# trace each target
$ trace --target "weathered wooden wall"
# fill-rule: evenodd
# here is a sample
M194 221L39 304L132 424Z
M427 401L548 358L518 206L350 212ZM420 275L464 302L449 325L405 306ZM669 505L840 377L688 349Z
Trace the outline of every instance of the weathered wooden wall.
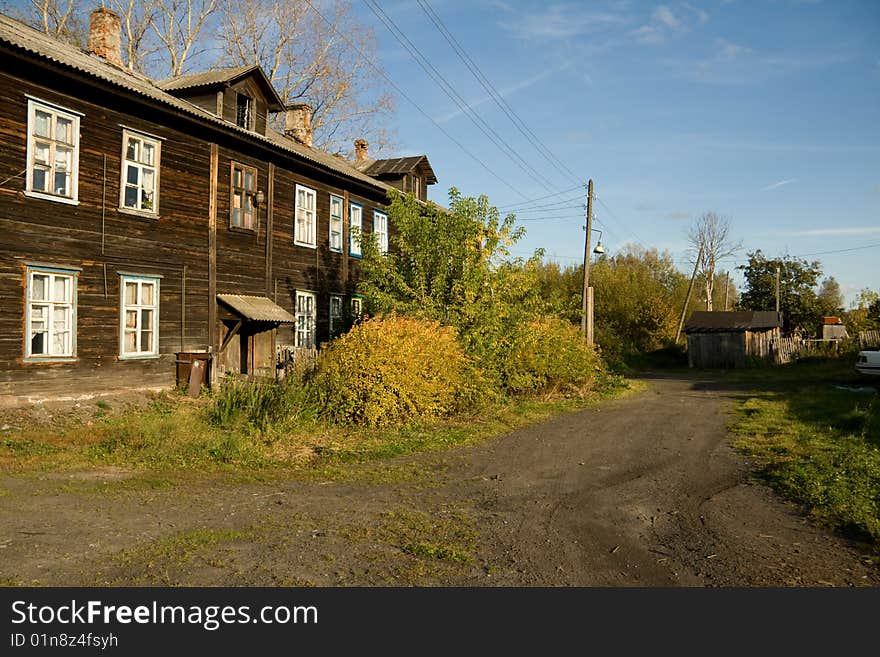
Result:
M317 292L317 340L328 338L329 294L354 294L359 274L358 259L349 256L346 222L343 255L329 251L329 197L331 193L363 204L364 232L370 233L373 209L384 206L384 192L269 147L156 105L133 94L59 72L6 52L0 52L4 66L0 76L0 291L0 405L38 399L174 385L176 352L217 349L223 333L210 327L216 308L212 292L266 295L293 313L295 289ZM27 105L26 93L80 113L79 206L25 197L25 185ZM24 364L24 261L37 261L81 269L78 279L75 363ZM159 358L137 360L119 360L119 271L161 276ZM162 137L158 219L118 211L123 125ZM269 204L260 208L256 231L233 229L229 224L229 179L232 160L258 169L258 188L271 200L272 226L268 227ZM293 245L294 189L297 182L317 190L317 249ZM211 241L209 231L212 144L219 143L216 188L216 279L211 281ZM253 347L260 362L271 349L263 339ZM289 327L279 331L278 343L293 343Z

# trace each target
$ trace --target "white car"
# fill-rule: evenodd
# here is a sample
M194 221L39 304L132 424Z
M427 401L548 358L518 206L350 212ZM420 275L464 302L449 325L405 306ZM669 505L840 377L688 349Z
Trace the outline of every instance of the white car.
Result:
M859 353L858 360L855 367L858 372L862 374L869 375L880 376L880 351L861 351Z

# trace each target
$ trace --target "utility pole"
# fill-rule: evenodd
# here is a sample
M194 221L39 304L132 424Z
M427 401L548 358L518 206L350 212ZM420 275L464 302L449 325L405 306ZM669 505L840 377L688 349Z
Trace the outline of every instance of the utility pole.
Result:
M776 291L775 295L776 299L776 310L777 316L780 311L780 268L778 265L776 268Z
M682 310L678 327L675 339L675 344L678 343L685 319L687 309L693 288L699 265L702 259L703 247L701 246L697 257L684 304Z
M725 304L724 308L727 312L729 309L728 305L729 299L729 293L730 281L729 270L726 274L725 300Z
M581 332L585 336L588 346L593 344L593 306L589 288L590 245L591 239L592 217L593 182L591 178L588 183L586 218L586 228L584 258L584 269L582 295L582 305Z

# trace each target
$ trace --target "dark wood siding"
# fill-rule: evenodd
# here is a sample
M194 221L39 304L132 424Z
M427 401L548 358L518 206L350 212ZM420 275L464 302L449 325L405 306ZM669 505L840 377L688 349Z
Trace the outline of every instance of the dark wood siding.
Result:
M102 393L127 389L174 385L177 352L202 351L218 346L223 334L210 322L217 310L211 291L214 282L218 293L267 295L292 312L295 289L317 292L318 339L326 339L329 327L329 296L357 291L358 261L348 256L347 232L344 255L329 251L329 193L363 204L365 233L371 230L373 209L384 205L384 194L306 161L295 161L277 151L122 92L0 53L4 67L0 76L0 251L0 407L23 400ZM23 194L26 153L27 94L81 113L78 206L27 197ZM40 364L24 363L25 263L35 261L78 269L75 361ZM160 277L159 357L141 360L119 359L120 272ZM123 126L161 137L158 218L119 211ZM256 232L229 228L229 179L232 160L258 169L258 188L269 198L269 161L275 166L272 233L267 230L267 207L260 207ZM298 182L317 190L317 249L293 245L294 187ZM218 143L216 211L216 278L210 280L211 146ZM271 353L274 333L253 339L254 369L266 371L267 353ZM278 342L293 342L289 326L279 331Z

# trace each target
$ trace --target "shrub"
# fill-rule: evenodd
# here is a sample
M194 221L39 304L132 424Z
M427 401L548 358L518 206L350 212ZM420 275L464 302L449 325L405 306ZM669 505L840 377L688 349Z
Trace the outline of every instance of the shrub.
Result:
M433 322L397 316L363 322L322 350L319 356L315 382L325 414L337 422L377 427L401 424L414 420L447 416L474 404L481 395L478 376L458 343L455 330Z
M558 318L545 318L515 328L503 356L501 365L502 385L510 392L516 394L539 393L583 394L608 377L607 373L595 349L586 344L578 329L569 322Z

